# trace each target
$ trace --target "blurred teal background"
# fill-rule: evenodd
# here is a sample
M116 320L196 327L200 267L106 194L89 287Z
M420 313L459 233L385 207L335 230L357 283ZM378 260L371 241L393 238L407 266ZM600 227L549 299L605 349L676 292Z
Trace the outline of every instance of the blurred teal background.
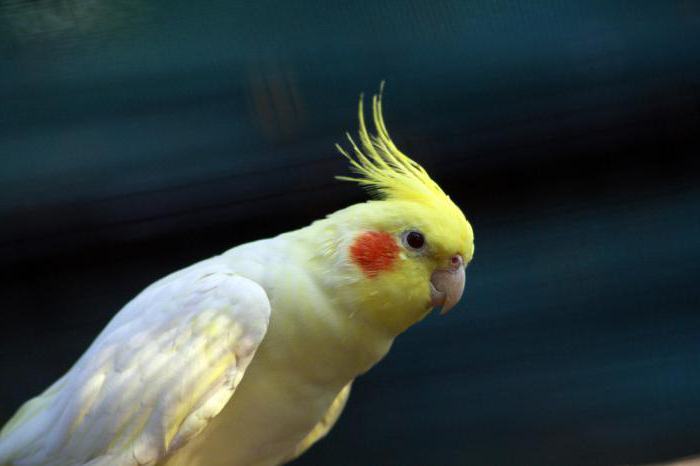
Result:
M40 391L67 370L114 313L141 289L165 274L240 243L298 227L366 196L357 187L332 179L348 170L332 146L355 127L359 92L372 93L386 78L385 117L397 145L424 165L467 214L476 230L476 254L461 305L445 317L432 316L400 338L386 360L359 381L335 430L294 465L523 466L611 465L649 462L700 452L700 127L700 3L696 1L470 1L284 2L89 0L0 0L0 312L0 424L28 397Z

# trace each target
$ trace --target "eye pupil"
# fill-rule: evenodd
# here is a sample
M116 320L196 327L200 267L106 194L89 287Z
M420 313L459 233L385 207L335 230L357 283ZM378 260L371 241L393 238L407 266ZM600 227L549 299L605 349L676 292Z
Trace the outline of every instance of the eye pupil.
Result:
M424 236L420 232L412 231L407 234L406 238L406 242L411 248L415 249L419 249L423 247L425 240Z

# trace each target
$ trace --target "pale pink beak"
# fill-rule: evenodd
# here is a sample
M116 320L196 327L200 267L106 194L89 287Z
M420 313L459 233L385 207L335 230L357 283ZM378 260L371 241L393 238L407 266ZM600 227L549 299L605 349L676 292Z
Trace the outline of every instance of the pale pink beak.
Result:
M458 303L463 293L465 284L465 267L464 260L461 255L456 255L451 258L451 264L446 268L436 269L431 276L430 284L431 290L431 303L433 307L441 307L441 314L445 314Z

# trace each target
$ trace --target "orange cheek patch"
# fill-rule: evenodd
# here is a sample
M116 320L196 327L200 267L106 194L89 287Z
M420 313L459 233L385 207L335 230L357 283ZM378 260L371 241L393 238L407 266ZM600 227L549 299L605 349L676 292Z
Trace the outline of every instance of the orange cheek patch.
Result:
M380 272L390 269L393 265L399 254L399 247L391 234L383 232L369 231L358 236L350 247L350 256L353 262L357 264L368 277L375 277Z

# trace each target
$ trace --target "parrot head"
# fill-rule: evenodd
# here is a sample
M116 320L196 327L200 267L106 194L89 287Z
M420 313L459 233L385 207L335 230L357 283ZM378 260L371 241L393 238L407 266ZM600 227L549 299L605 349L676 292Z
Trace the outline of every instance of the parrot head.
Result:
M356 176L336 178L358 183L372 193L376 199L343 209L329 216L336 226L333 250L337 259L334 269L342 271L343 286L337 287L339 299L352 302L352 309L360 309L365 317L395 332L401 332L422 318L433 308L440 307L444 314L461 299L465 283L465 269L474 254L473 230L463 213L432 179L422 167L398 150L390 138L383 119L381 93L372 97L372 113L376 134L370 134L365 123L362 96L359 107L359 144L348 134L352 154L338 145L338 149L349 161Z

